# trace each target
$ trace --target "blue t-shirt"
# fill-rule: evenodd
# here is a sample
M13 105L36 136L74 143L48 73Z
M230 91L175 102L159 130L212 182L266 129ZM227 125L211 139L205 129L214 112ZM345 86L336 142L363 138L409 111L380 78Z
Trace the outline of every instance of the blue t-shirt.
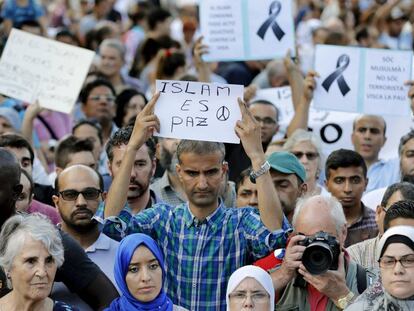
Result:
M28 5L24 7L18 6L15 0L7 0L3 7L1 14L2 19L10 19L13 23L13 27L19 27L24 21L33 20L38 20L41 16L45 15L45 12L41 5L40 5L33 0L28 0Z

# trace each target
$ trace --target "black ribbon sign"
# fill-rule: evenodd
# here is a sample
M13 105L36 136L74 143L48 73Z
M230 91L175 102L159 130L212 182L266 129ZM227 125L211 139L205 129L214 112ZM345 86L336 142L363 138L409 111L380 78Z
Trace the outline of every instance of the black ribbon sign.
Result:
M270 6L269 11L269 16L265 22L261 25L257 32L257 35L263 40L266 33L270 25L273 31L273 32L279 41L284 37L285 33L280 27L277 22L276 19L280 12L282 7L280 2L278 1L273 1Z
M346 82L343 76L343 73L349 65L350 61L350 59L348 55L344 54L338 58L336 67L337 69L332 73L323 81L322 85L324 89L328 92L331 86L335 80L337 80L338 86L343 96L345 96L350 90L350 88Z

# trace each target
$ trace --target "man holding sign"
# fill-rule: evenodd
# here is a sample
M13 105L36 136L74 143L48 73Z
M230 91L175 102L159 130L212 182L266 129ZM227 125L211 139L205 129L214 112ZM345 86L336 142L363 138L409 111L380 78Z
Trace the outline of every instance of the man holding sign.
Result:
M108 195L106 204L104 233L118 239L126 235L136 232L146 233L154 238L163 250L166 261L166 284L167 292L173 299L173 303L194 311L205 310L226 310L226 286L231 273L238 268L266 255L271 251L286 244L286 232L290 227L282 213L280 201L269 174L270 165L265 159L260 137L260 127L243 102L239 99L239 107L242 117L235 125L235 131L252 163L254 173L251 177L256 181L258 194L258 211L252 208L227 208L219 199L220 185L227 170L227 165L224 161L224 147L222 143L190 140L182 140L177 148L178 161L177 172L189 201L175 207L164 204L158 204L132 217L128 212L121 211L126 200L130 173L137 151L152 134L170 124L163 123L153 111L156 103L160 96L158 92L138 116L118 175L114 179Z

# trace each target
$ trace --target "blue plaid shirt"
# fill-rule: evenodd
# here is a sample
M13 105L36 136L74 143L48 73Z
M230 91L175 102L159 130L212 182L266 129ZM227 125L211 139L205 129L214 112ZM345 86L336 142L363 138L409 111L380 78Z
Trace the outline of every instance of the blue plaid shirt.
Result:
M209 216L205 220L200 221L192 215L187 203L173 207L163 204L158 204L134 216L123 210L118 217L110 217L105 220L104 233L118 240L126 235L138 232L148 234L157 241L165 257L166 280L165 285L166 290L173 303L193 311L199 311L226 310L226 288L229 277L236 269L250 263L254 260L265 256L276 248L284 247L290 226L285 217L282 229L271 232L264 226L256 209L252 208L226 208L223 203Z

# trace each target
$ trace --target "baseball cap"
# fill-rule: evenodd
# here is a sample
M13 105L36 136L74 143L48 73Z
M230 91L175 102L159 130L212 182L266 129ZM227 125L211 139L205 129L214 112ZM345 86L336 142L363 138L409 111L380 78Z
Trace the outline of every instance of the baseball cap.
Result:
M296 156L289 152L281 151L279 152L275 152L270 155L267 160L269 163L272 169L285 174L294 174L302 180L304 183L306 179L306 172L303 166L296 157Z
M396 226L392 227L385 232L381 238L378 245L378 249L377 255L378 253L377 261L382 256L388 246L393 243L402 243L414 250L414 227L410 226Z

